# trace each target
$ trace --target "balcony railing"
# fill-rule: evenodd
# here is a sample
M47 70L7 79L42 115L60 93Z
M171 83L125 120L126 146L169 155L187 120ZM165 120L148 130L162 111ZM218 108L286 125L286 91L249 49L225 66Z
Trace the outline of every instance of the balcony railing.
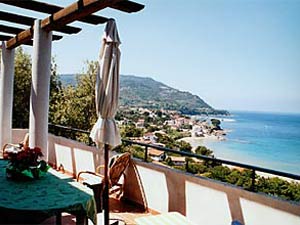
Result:
M131 145L136 145L144 147L144 154L143 161L148 162L148 148L152 148L163 151L169 153L173 153L178 154L182 156L195 158L206 161L211 161L216 164L224 164L237 167L246 169L251 170L251 180L252 178L250 190L253 191L255 190L255 181L257 172L267 173L271 175L274 175L295 180L300 180L300 175L284 172L257 166L247 164L229 160L221 159L213 157L186 152L176 150L167 148L152 144L149 144L123 139L122 140L123 143ZM59 125L49 124L49 132L59 136L62 136L76 140L76 137L82 137L82 135L86 135L85 142L89 145L93 145L93 143L89 137L90 132L85 130L77 129ZM186 161L186 168L188 168L188 161Z

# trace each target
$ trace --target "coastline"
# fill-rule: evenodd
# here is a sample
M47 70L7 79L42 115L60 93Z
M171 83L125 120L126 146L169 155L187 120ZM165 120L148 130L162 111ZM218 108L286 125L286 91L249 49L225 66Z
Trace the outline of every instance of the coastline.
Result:
M205 136L197 137L185 137L180 139L179 141L185 141L192 145L192 150L194 153L195 148L199 146L199 142L204 142L201 144L205 145L205 141L214 141L218 142L225 141L227 140L223 137L222 137L215 135L203 135Z
M198 137L187 137L180 139L189 143L192 145L192 152L195 153L195 151L196 147L202 144L203 146L208 147L207 144L207 142L223 142L217 138L219 137L214 135L208 135L210 136ZM300 183L300 181L289 178L284 177L266 173L264 172L256 172L256 174L262 177L267 178L274 178L276 177L284 180L289 182L293 182ZM211 149L214 153L214 154L217 158L235 161L241 162L242 163L251 165L251 163L242 162L241 160L235 159L236 157L236 155L232 152L229 157L220 157L215 155L216 152L215 149ZM231 169L235 169L242 170L245 169L240 167L224 164L223 165L228 167Z
M300 134L299 130L300 122L300 115L296 114L269 113L251 112L233 112L232 117L233 121L222 121L222 128L230 132L226 132L226 141L221 142L212 137L198 138L190 138L186 139L192 146L199 145L203 145L212 150L217 158L230 160L284 172L300 175L300 169L299 165L300 161L300 154L299 150L300 144Z

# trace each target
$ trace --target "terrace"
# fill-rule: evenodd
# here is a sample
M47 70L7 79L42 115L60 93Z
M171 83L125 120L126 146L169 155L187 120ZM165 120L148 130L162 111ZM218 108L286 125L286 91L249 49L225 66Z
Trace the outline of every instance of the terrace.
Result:
M21 1L0 1L4 3L30 10L37 10L52 15L33 24L37 18L31 18L0 11L0 19L29 26L28 29L22 30L4 25L0 26L1 32L12 34L17 36L1 35L0 39L8 41L2 47L2 55L7 56L2 58L5 66L2 73L4 78L1 82L1 92L0 145L9 142L18 143L28 131L23 129L11 129L12 107L13 55L12 49L22 44L34 45L35 51L33 67L33 77L35 94L32 98L30 125L29 129L31 146L41 146L49 164L56 169L63 168L63 172L67 175L75 178L79 171L88 170L95 171L96 166L103 164L103 152L95 147L53 134L48 132L48 122L47 118L48 106L47 100L49 89L49 73L51 53L51 41L61 39L60 35L52 35L52 31L67 33L76 33L82 29L66 25L76 20L95 24L107 22L107 18L91 16L92 13L107 7L127 12L135 12L141 10L144 6L128 1L110 1L82 0L66 8L62 8L41 3L27 4ZM180 213L196 224L205 224L209 225L230 224L233 220L238 220L245 224L257 225L262 224L272 224L276 225L283 224L291 225L300 224L300 204L283 200L263 194L247 191L235 186L179 171L163 166L148 162L147 157L148 146L163 151L175 151L156 146L149 146L145 144L138 144L145 147L145 160L133 159L132 163L126 171L125 187L123 201L114 198L110 199L110 210L111 218L116 217L125 220L127 224L136 224L135 219L137 217L174 211ZM273 171L267 169L249 166L234 162L215 159L221 163L249 168L253 171L253 185L255 181L255 171L260 171L299 180L299 176ZM75 224L75 218L67 214L62 217L62 224ZM49 224L57 222L54 218L46 219L43 224ZM193 156L185 152L184 156ZM97 222L101 225L101 219ZM33 35L36 40L32 41ZM42 61L42 65L37 62Z
M127 224L136 224L134 219L137 217L174 211L179 212L193 222L200 225L203 224L215 225L222 224L230 224L234 220L238 220L245 224L257 225L262 224L271 224L275 225L284 224L291 225L300 224L300 207L299 203L287 201L260 193L251 192L235 186L206 178L192 175L187 173L138 159L133 158L133 162L136 166L137 170L136 172L132 163L126 171L127 178L125 181L125 188L122 202L114 197L110 197L110 217L125 220ZM95 170L96 166L103 163L103 152L94 147L63 137L48 133L49 163L53 165L63 165L66 174L72 175L75 178L79 171L86 170ZM13 141L17 142L23 138L27 130L13 129ZM299 176L268 170L266 168L264 172L290 177L299 181ZM62 220L64 224L74 223L74 218L69 215L65 215ZM54 218L50 218L43 223L49 223L54 222ZM258 172L264 168L255 168ZM71 130L64 129L65 134ZM62 127L55 127L61 131ZM158 147L161 151L163 147ZM101 213L97 215L101 218ZM229 164L235 162L226 162ZM145 206L147 210L143 210ZM241 166L242 164L235 163Z

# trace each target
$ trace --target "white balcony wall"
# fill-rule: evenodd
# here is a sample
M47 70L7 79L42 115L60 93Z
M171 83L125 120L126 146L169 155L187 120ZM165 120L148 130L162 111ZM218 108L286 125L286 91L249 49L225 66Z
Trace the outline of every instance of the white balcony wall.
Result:
M226 193L221 191L215 190L211 188L206 187L190 182L186 182L186 214L189 219L197 224L207 224L211 225L230 224L231 222L231 217L230 210Z
M141 177L142 183L145 193L147 197L148 207L155 210L155 211L164 212L168 212L168 205L169 199L165 174L163 173L142 167L138 167L139 172Z
M286 224L293 225L300 225L300 217L296 215L269 207L268 206L241 198L240 200L243 211L244 218L245 222L245 224L254 225L264 225L268 224L277 225L288 225Z
M54 144L56 160L55 164L60 168L67 171L73 171L73 158L72 151L71 147L59 144Z
M95 165L92 163L85 163L88 162L93 162L94 158L93 152L88 151L76 148L74 148L74 154L76 165L76 171L95 171Z
M75 177L80 171L84 171L88 170L91 171L95 171L95 168L103 163L103 151L94 147L88 146L82 143L69 139L62 137L60 137L50 134L49 133L48 138L49 163L57 167L58 168L61 164L65 171L74 175Z
M238 187L209 179L208 178L198 177L179 171L152 163L146 163L139 160L135 160L141 178L141 182L149 208L154 211L162 212L169 211L178 211L196 224L216 225L225 224L230 225L233 220L238 220L246 225L261 225L265 224L280 225L300 225L300 205L268 196L264 194L255 193L244 190ZM131 178L126 180L125 193L126 198L139 204L143 204L142 200L136 197L136 193L138 189L136 180ZM127 172L131 177L133 173L130 167Z

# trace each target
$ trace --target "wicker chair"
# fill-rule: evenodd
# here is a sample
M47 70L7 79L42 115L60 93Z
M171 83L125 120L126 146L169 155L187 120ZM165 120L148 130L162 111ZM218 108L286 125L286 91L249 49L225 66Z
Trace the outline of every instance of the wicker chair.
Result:
M122 195L124 182L119 182L122 175L126 179L125 173L124 173L129 164L131 157L130 153L127 152L122 154L111 157L109 164L109 194L117 193L116 196L118 198ZM102 203L101 205L103 187L104 177L101 173L101 169L105 166L101 165L96 168L96 172L87 171L83 171L79 172L77 177L77 181L81 182L91 188L94 192L95 200L96 198L97 210L98 212L102 210ZM88 175L81 176L85 174Z
M17 149L21 150L22 148L30 146L29 145L29 133L26 133L24 137L23 141L17 144L9 143L5 144L2 149L3 158L6 159L7 157L6 151L12 151Z

